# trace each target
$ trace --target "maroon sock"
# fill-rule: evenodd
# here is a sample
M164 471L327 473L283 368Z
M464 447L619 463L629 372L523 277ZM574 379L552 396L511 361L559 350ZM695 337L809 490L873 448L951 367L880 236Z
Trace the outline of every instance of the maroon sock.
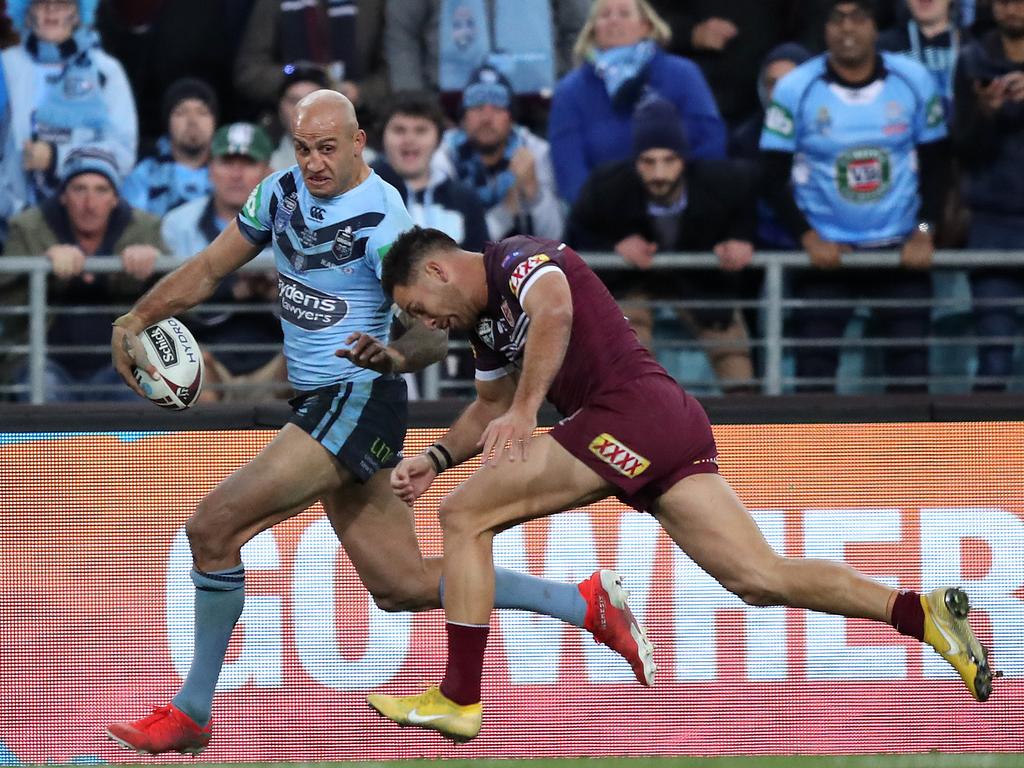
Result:
M892 625L902 634L922 640L924 635L924 613L920 595L913 591L903 591L897 595L893 604L891 619Z
M465 625L449 622L446 624L448 643L448 652L446 674L440 686L441 692L448 698L460 705L468 705L481 701L481 683L483 660L490 626Z

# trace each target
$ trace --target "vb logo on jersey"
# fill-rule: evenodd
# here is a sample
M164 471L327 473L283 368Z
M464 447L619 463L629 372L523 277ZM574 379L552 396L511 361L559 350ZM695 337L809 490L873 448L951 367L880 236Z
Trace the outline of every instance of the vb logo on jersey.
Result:
M889 154L886 150L874 147L864 147L842 153L836 160L836 181L839 193L845 199L855 203L866 203L876 201L887 193L891 185L891 162Z

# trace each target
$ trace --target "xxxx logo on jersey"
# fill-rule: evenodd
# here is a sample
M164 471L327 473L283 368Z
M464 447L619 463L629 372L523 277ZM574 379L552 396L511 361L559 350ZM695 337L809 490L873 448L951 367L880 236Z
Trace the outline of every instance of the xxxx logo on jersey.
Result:
M518 297L520 289L527 278L533 271L545 263L550 262L550 257L545 254L537 254L526 259L513 270L510 276L509 283L511 289L514 295Z
M609 433L602 433L590 443L589 450L596 456L624 476L634 478L643 473L650 465L650 461L626 446Z

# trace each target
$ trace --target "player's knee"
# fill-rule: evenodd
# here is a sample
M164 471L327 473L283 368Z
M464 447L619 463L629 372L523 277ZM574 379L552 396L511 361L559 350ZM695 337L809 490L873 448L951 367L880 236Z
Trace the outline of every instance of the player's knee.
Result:
M442 501L438 512L440 525L445 539L451 539L471 537L479 535L479 510L475 510L456 497L450 496Z
M233 546L230 538L229 527L223 524L226 513L216 502L208 497L202 500L185 524L185 530L194 560L198 563L219 560L228 555Z

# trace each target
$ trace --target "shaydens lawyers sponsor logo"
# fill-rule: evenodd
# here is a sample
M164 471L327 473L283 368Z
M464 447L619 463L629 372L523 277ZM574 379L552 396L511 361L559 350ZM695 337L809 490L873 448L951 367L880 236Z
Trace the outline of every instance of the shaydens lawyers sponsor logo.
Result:
M590 443L589 450L596 456L624 476L634 478L643 473L650 465L650 461L626 446L613 436L608 433L602 433Z
M307 330L320 330L335 325L347 315L348 305L343 299L324 293L285 276L279 274L279 300L282 318L295 325Z

